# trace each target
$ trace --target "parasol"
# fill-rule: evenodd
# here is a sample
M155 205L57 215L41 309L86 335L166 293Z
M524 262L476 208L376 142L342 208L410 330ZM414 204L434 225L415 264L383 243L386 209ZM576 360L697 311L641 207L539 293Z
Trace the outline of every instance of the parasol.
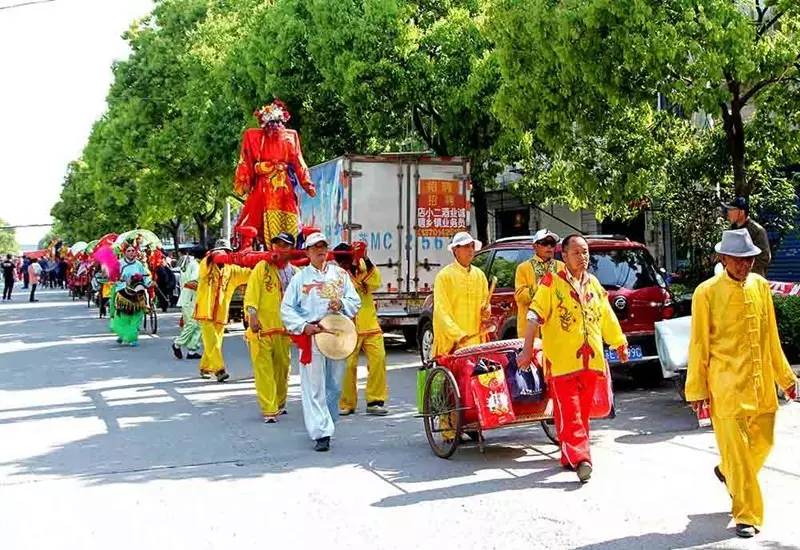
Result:
M91 241L87 246L85 252L89 253L93 253L98 249L106 245L112 246L114 242L117 237L117 233L109 233L94 241Z
M157 235L151 231L146 229L134 229L120 234L115 240L114 245L118 247L126 242L135 243L138 238L141 248L163 248L161 241Z
M88 245L88 243L84 241L78 241L72 245L69 249L71 254L76 255L85 251Z

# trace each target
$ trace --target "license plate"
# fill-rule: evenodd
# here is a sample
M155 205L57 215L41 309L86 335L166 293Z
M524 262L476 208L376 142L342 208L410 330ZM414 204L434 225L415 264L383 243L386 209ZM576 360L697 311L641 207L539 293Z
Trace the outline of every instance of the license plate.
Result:
M631 360L635 360L643 358L642 347L637 345L636 345L634 346L629 346L628 351L630 361ZM619 363L619 358L617 352L613 349L608 348L604 351L606 359L609 363Z

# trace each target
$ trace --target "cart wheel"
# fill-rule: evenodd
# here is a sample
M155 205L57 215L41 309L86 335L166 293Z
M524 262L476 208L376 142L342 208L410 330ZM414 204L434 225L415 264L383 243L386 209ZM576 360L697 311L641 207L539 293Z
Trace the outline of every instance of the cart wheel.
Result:
M542 420L540 423L543 430L545 434L552 443L557 446L560 446L560 442L558 438L554 423L554 420L550 419L551 420Z
M149 313L150 321L150 331L153 335L157 334L158 328L157 312L154 307Z
M434 453L441 458L450 458L459 445L462 429L462 415L460 409L461 403L456 381L451 372L443 367L435 367L428 372L425 384L423 402L424 425L427 439Z

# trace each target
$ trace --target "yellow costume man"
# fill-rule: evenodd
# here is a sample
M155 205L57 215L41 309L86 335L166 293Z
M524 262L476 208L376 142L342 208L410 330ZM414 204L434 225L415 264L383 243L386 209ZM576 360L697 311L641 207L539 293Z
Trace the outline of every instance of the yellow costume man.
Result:
M382 282L380 272L368 258L361 259L358 265L354 265L352 255L345 254L352 251L352 247L345 242L335 247L337 263L349 273L354 286L361 300L361 306L355 318L355 323L358 334L358 340L355 350L346 360L339 407L341 416L353 414L357 407L357 368L361 350L366 355L368 370L366 390L367 414L383 416L389 413L384 404L388 398L388 387L386 377L386 355L383 335L379 322L373 296L373 292L380 288Z
M481 332L482 322L488 318L489 307L488 283L485 275L481 269L471 265L475 253L481 249L482 243L465 232L459 232L453 238L448 248L454 255L455 261L444 268L437 274L434 283L434 297L433 320L434 339L432 353L433 357L449 354L460 348L482 343L484 338Z
M288 391L288 382L290 371L290 342L281 319L280 308L284 292L297 269L282 258L275 264L264 261L259 262L250 273L244 300L244 308L248 316L249 326L245 336L247 341L254 373L257 398L266 423L276 423L279 415L284 414ZM292 234L281 232L271 240L272 250L279 252L293 249L295 240Z
M781 348L772 298L768 283L763 277L751 273L755 258L762 252L753 242L746 229L724 231L722 240L715 248L725 267L724 271L699 285L693 296L691 333L686 390L686 398L696 409L708 401L721 460L714 473L726 486L732 498L732 511L738 536L746 538L753 537L763 522L763 502L757 475L772 448L775 416L778 405L775 388L776 382L789 395L795 397L796 379Z
M547 273L557 273L565 268L563 262L554 259L555 247L559 239L558 235L546 229L541 229L534 234L534 249L535 253L531 259L522 263L517 266L515 277L515 301L517 305L517 338L524 338L527 326L527 314L541 279Z
M561 466L575 471L581 483L586 483L591 477L593 469L590 448L590 416L598 375L606 371L603 342L616 349L622 363L628 360L627 340L609 303L607 294L595 276L588 273L590 254L588 244L583 236L575 234L565 238L561 247L566 267L555 274L545 274L530 307L523 351L517 361L520 368L527 368L533 358L533 346L535 333L541 327L545 363L544 368L554 405L554 421L561 449Z
M201 377L208 378L213 374L220 383L228 379L229 375L226 371L222 351L224 328L228 321L229 306L233 295L238 286L246 284L251 270L235 265L218 266L211 260L214 250L231 251L230 243L221 238L207 257L201 261L199 270L195 312L194 316L200 326L204 352L199 364Z

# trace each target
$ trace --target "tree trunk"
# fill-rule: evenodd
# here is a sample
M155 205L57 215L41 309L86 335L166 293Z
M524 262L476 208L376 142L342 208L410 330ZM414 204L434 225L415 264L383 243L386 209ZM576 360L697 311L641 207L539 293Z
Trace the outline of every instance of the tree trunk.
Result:
M472 201L475 212L475 230L477 234L477 238L484 243L488 243L488 211L487 200L485 190L482 182L472 180Z
M199 241L202 247L210 248L214 244L208 242L208 221L206 217L198 214L194 214L194 219L197 226L198 232Z
M170 224L170 230L173 240L173 245L177 257L180 243L180 229L181 223L179 219L173 223L171 219Z
M733 171L735 195L748 197L751 190L746 176L745 157L745 145L744 124L740 107L735 99L729 107L727 104L723 105L722 111L722 115L726 137L726 144Z

